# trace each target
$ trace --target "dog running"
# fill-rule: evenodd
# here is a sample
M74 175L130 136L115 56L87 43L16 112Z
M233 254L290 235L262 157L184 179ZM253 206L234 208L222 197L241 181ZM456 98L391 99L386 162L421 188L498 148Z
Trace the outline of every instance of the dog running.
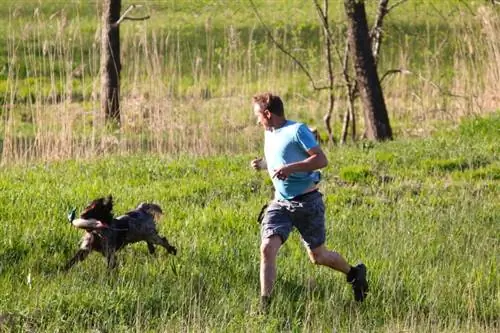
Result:
M165 248L168 253L176 255L177 249L168 242L167 238L159 235L156 226L156 220L163 213L160 205L149 203L142 203L138 205L136 209L132 210L121 216L114 218L113 213L113 199L111 195L106 198L99 198L94 200L83 210L78 219L69 217L71 223L76 227L87 231L82 238L80 248L74 256L64 265L64 270L68 270L78 262L82 261L93 251L97 251L106 257L108 269L112 269L116 267L116 252L129 244L143 241L147 243L148 249L150 254L155 254L155 245L159 245Z

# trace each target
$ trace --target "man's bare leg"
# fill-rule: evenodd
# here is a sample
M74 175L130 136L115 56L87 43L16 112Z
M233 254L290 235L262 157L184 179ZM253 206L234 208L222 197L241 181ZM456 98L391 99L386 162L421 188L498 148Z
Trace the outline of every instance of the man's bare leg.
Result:
M281 236L275 235L268 238L262 240L260 251L261 253L260 270L261 302L264 309L269 305L269 300L276 277L276 259L280 246L281 248L282 243Z
M329 251L324 245L322 245L312 250L308 249L308 253L311 261L315 264L326 266L338 271L345 273L347 282L352 285L355 300L361 302L366 298L369 288L366 278L366 272L367 270L364 264L360 264L354 267L350 266L344 258L338 253L333 251Z
M308 249L308 253L311 261L315 264L326 266L338 271L342 272L346 274L350 271L351 267L343 257L338 253L333 251L329 251L324 245L322 245L312 250Z

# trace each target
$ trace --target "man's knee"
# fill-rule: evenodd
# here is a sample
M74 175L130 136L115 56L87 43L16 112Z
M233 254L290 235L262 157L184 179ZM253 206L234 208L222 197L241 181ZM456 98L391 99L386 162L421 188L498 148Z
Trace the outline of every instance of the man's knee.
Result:
M280 247L282 243L281 237L277 235L273 235L272 237L266 238L262 240L260 248L261 258L265 259L266 260L273 259L277 254Z
M309 254L309 258L311 262L312 263L316 265L321 265L324 261L322 254L318 254L310 252L312 253Z
M333 253L327 250L324 246L320 246L320 247L308 251L310 261L314 264L317 265L324 265L328 263L329 258Z

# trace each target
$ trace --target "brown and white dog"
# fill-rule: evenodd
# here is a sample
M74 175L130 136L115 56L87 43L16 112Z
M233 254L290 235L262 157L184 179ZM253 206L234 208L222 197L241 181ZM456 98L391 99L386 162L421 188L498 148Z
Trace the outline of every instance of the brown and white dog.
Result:
M144 241L147 243L149 253L154 254L155 250L155 245L159 245L163 247L171 254L176 255L177 249L168 242L167 238L159 236L156 227L156 219L162 214L162 210L159 205L150 203L140 203L137 208L121 216L114 218L113 213L113 200L111 196L105 198L99 198L94 200L83 210L78 219L70 221L76 227L87 231L82 238L80 248L77 252L67 263L64 268L65 270L69 269L78 262L83 260L93 251L99 252L106 257L109 270L116 266L116 252L124 247L128 244Z

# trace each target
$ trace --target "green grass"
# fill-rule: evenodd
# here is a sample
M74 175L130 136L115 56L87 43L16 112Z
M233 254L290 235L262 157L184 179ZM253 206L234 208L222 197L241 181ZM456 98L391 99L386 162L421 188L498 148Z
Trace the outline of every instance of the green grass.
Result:
M254 155L223 156L208 158L183 157L172 159L150 155L111 157L88 161L72 161L5 167L0 172L0 317L0 330L9 331L137 332L180 331L254 332L258 331L365 332L493 332L498 330L499 296L498 258L500 227L499 141L500 115L496 114L488 118L466 121L453 131L445 131L427 139L390 142L331 150L322 185L327 207L327 245L343 254L352 264L361 259L368 267L372 293L364 304L354 304L349 287L341 274L310 264L295 232L281 250L278 261L278 275L271 314L266 317L258 315L258 260L259 228L255 216L269 195L269 181L266 175L251 171L249 161ZM80 210L90 199L111 193L115 196L117 214L126 211L141 201L156 201L166 212L158 228L180 250L177 257L169 256L160 248L155 258L148 255L145 244L137 244L119 252L119 274L106 272L104 259L96 254L67 273L60 271L61 264L76 250L81 233L67 223L66 214L74 205Z

